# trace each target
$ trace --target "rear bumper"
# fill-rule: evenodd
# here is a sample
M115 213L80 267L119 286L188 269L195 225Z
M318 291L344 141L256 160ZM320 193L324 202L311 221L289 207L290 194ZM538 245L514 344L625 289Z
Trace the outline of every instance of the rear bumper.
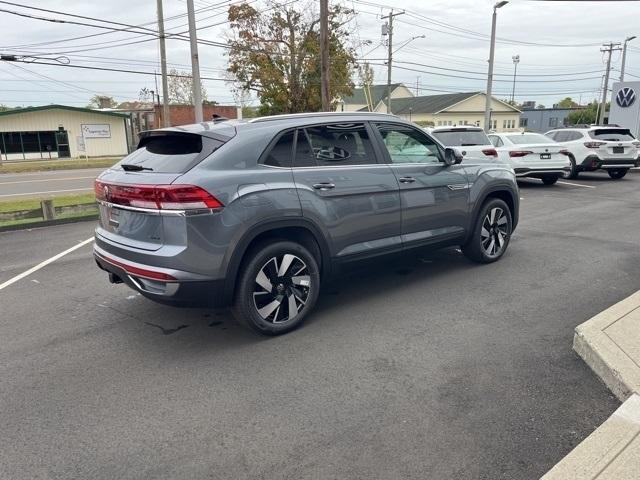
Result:
M586 157L584 161L581 163L581 167L588 170L605 169L630 168L640 166L640 157L635 159L624 158L622 159L602 159L596 155L591 155Z
M144 296L160 303L181 306L209 306L216 307L227 306L230 302L224 296L225 284L224 280L208 278L198 274L140 264L117 257L94 245L94 258L99 268L109 273L109 278L112 283L124 283Z
M545 176L562 176L569 171L569 168L535 168L517 167L513 169L515 173L517 178L528 177L539 178Z

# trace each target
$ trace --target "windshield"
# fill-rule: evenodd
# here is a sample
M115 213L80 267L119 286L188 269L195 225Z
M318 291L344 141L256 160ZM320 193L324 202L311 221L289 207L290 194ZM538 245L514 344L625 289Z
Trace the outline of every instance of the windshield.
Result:
M140 141L139 148L124 158L115 168L122 165L133 165L156 173L184 173L195 165L207 155L220 146L223 142L207 138L204 139L209 148L203 148L203 136L197 135L159 135L146 137Z
M528 133L529 134L507 135L507 137L512 143L521 145L524 144L544 144L555 143L553 139L542 134Z
M633 141L635 138L628 129L614 129L610 128L608 129L598 129L589 131L589 135L593 138L598 140L609 141Z
M486 146L491 144L486 134L480 130L447 130L445 131L437 131L432 133L436 138L446 146L472 146L479 145Z

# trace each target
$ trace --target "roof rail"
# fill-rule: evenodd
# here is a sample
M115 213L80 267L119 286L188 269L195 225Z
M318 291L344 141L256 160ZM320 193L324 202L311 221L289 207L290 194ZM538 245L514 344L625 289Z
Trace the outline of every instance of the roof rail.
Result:
M249 120L248 123L259 123L263 122L283 120L300 118L333 116L337 117L344 116L355 116L390 117L398 118L396 115L376 112L359 112L312 112L304 113L284 114L260 117Z

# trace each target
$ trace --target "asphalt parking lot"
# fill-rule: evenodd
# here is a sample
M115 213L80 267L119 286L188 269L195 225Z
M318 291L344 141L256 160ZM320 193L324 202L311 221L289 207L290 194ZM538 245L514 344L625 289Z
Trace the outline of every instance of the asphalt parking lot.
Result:
M111 285L93 262L88 244L0 291L0 478L21 479L203 479L270 478L315 479L537 479L614 412L619 403L571 349L573 327L637 290L640 279L640 172L615 182L598 172L548 188L534 181L521 183L521 221L506 256L494 265L473 265L454 249L361 266L325 288L315 312L302 329L278 338L261 338L237 326L226 312L178 309L154 304L125 287ZM35 230L0 233L0 284L44 260L92 236L91 222Z

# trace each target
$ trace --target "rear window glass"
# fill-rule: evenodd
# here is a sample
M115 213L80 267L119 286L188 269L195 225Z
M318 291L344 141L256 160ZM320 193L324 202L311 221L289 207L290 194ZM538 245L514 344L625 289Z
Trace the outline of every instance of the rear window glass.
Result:
M628 129L596 129L589 132L590 137L595 139L607 141L631 141L635 139Z
M517 135L508 135L507 137L512 143L517 144L546 144L553 143L554 140L544 135L538 134L521 134Z
M199 135L163 135L161 136L152 136L144 138L140 141L139 148L123 159L118 165L136 165L152 172L165 173L182 173L187 171L223 143L209 138L204 139L207 144L207 148L203 148L203 137Z
M454 130L450 131L436 131L431 134L446 146L459 146L492 145L486 134L482 131L476 130Z

